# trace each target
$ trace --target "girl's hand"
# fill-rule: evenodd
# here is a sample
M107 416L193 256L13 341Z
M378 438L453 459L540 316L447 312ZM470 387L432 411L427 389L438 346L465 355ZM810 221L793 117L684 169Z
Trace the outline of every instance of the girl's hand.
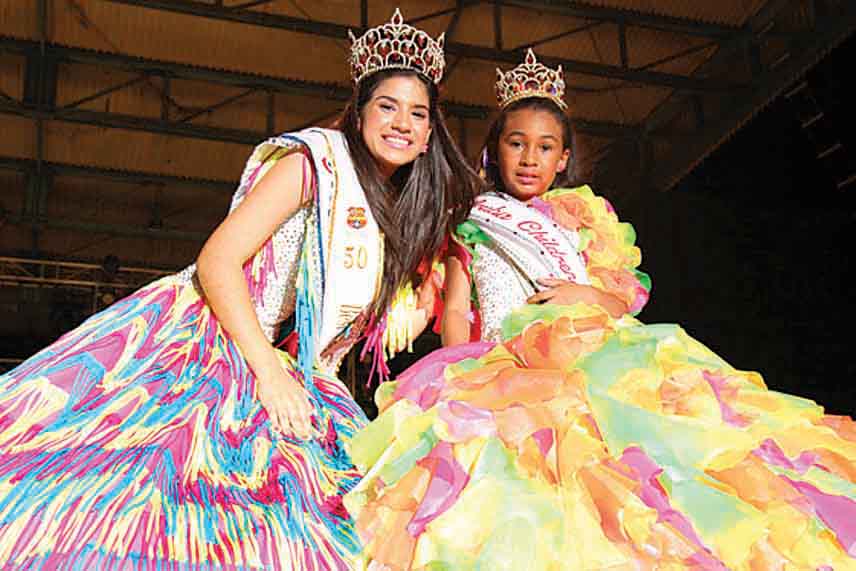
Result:
M260 402L267 412L273 429L284 435L292 435L301 439L306 439L318 435L317 431L312 427L311 418L314 409L309 400L307 390L281 366L272 367L270 372L257 377L257 395Z
M527 303L533 304L550 303L569 305L579 302L591 303L591 293L588 286L577 284L573 282L555 278L540 278L536 280L539 284L548 288L531 296L527 299Z
M595 305L599 305L604 309L614 318L618 318L628 312L628 305L614 295L600 290L589 285L583 285L572 282L554 278L538 278L538 283L549 288L530 297L527 302L531 304L550 303L569 305L579 302Z
M468 317L470 315L471 307L470 299L471 285L468 274L464 268L463 264L457 257L449 256L445 261L446 274L445 289L445 302L441 325L441 335L443 346L447 347L466 343L470 341L470 331L471 327Z

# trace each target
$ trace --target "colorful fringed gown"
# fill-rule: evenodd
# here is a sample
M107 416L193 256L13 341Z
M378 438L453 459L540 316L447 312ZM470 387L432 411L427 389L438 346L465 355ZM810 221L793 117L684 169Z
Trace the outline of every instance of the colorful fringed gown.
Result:
M365 546L363 565L378 570L628 571L632 570L841 571L856 569L856 424L849 418L824 415L822 408L809 400L768 390L759 374L735 369L674 324L644 325L628 314L615 320L598 306L525 305L534 274L527 277L514 253L517 229L501 244L495 231L470 220L459 229L474 286L478 342L440 350L428 356L376 392L380 415L348 445L355 461L367 474L346 498ZM582 254L586 274L577 278L622 298L634 314L646 303L650 281L636 269L640 259L632 227L619 222L608 203L583 187L551 191L529 204L559 227ZM501 205L491 211L500 218L506 214Z
M357 336L357 324L349 325L304 371L320 437L304 441L275 434L254 393L255 378L244 359L203 298L193 266L155 282L97 314L7 374L0 376L0 568L4 571L38 570L135 571L325 571L349 569L359 543L341 498L360 478L342 444L367 421L343 384L333 376L339 361ZM315 197L283 223L244 268L246 280L261 326L271 339L279 326L297 307L301 347L311 349L326 308L320 306L327 254L318 251L325 215L317 206L323 192L332 192L315 178L323 167L341 178L349 158L324 149L331 141L341 143L338 133L316 130L275 138L258 147L249 162L233 202L233 209L275 161L291 152L304 152L315 165L306 181ZM300 366L283 352L282 361L301 383Z

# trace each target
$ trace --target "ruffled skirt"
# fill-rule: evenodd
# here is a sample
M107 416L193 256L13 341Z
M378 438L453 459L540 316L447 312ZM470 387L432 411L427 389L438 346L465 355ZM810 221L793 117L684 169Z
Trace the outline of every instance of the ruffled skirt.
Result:
M501 344L479 343L441 350L418 362L395 382L381 387L376 396L382 414L349 444L355 462L368 474L346 498L365 546L363 564L371 569L555 571L631 570L840 571L856 568L856 425L850 418L824 415L822 408L809 400L767 390L759 374L736 370L675 325L644 325L627 317L617 323L596 308L548 306L527 307L507 318L508 340Z

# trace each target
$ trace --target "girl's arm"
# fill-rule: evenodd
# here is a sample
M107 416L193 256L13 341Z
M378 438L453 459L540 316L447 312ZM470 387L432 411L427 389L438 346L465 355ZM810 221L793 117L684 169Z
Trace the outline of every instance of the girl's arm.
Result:
M461 262L457 257L449 256L445 262L445 305L443 315L441 331L442 342L444 346L449 346L467 343L470 341L470 322L468 318L471 311L470 295L471 289L470 279Z
M197 274L209 305L223 327L237 345L256 377L258 398L267 411L274 428L305 439L312 434L310 415L312 410L305 389L286 372L277 353L263 332L254 310L242 269L244 262L255 254L281 223L300 209L304 197L303 176L306 158L298 152L283 158L269 170L246 197L213 232L203 247L197 261Z
M570 305L577 302L581 302L593 305L599 305L604 309L614 318L618 318L627 313L629 309L626 303L616 296L589 285L583 285L563 280L552 278L539 278L537 282L549 288L530 297L527 302L531 304L546 303L552 303Z
M415 310L411 312L410 320L412 328L412 335L410 342L415 341L424 331L433 316L433 310L435 303L436 289L434 285L426 281L421 284L416 289L417 302ZM430 275L426 278L430 281L434 277Z

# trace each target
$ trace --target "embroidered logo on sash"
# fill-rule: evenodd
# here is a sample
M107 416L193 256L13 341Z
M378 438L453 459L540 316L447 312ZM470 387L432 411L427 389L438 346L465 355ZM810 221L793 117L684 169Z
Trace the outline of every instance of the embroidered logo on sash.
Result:
M367 223L365 208L361 207L349 207L346 222L351 228L358 229L365 227Z
M348 152L346 142L340 132L321 129L310 129L300 133L300 140L309 147L318 169L316 212L318 233L318 254L323 266L323 281L315 286L321 305L316 307L318 327L315 347L316 359L329 348L331 343L359 317L372 300L382 271L382 252L383 242ZM323 287L323 283L336 285Z

